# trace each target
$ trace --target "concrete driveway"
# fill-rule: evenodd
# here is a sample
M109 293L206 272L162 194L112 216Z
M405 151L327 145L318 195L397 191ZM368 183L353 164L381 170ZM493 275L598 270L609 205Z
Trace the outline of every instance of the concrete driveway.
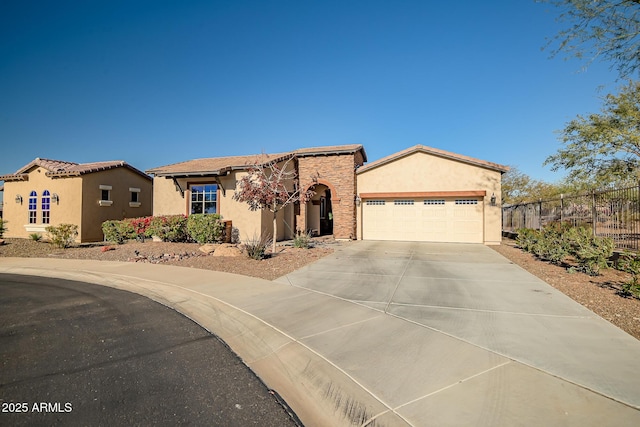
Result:
M77 280L137 292L173 308L222 338L270 388L277 391L307 426L413 427L418 426L640 426L640 342L628 335L509 262L489 248L478 245L448 245L382 242L353 242L340 247L334 254L276 281L189 268L138 263L53 259L0 258L0 272Z
M298 287L334 296L362 305L423 327L435 333L429 337L434 343L446 336L488 351L492 355L519 362L483 376L483 381L494 382L496 387L483 389L484 395L473 398L474 388L470 388L456 400L468 404L488 398L486 393L505 394L502 404L507 405L508 395L526 405L540 398L541 393L559 393L558 398L574 399L578 390L567 387L571 384L609 398L634 408L640 408L640 371L636 368L640 355L640 342L487 247L480 245L360 241L345 246L330 256L277 280ZM384 364L409 363L408 355L420 350L413 347L412 342L390 334L388 348L374 350L382 360L380 375L384 375ZM435 368L440 367L444 359L460 357L444 347L427 356L435 358L428 362ZM448 393L443 391L427 402L436 409ZM576 402L575 410L585 411L584 405Z

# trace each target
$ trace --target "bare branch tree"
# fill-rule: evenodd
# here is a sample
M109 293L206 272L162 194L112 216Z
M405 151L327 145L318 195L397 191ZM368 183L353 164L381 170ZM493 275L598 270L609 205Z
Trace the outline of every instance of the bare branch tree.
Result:
M253 211L266 209L273 213L273 233L272 254L276 249L277 225L277 213L285 207L296 202L305 203L313 196L314 192L310 190L303 191L299 184L298 177L295 167L295 157L290 157L280 165L277 161L269 160L264 156L250 166L247 175L243 177L237 182L236 189L233 199L240 202L245 202L249 205L249 209Z

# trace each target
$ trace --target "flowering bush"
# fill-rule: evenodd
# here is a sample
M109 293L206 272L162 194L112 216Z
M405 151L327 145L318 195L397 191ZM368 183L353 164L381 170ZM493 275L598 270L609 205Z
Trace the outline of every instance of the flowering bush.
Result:
M133 228L135 233L136 237L150 237L149 231L149 227L153 218L152 215L148 217L141 217L124 220L129 222Z

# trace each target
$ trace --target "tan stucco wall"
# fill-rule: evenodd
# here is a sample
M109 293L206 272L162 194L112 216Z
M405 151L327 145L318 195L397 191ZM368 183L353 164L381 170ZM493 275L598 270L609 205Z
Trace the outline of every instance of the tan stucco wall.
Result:
M219 178L221 186L218 195L218 212L224 219L232 221L232 225L241 241L255 237L259 237L264 231L272 235L273 219L271 211L251 211L246 203L233 200L237 181L247 174L245 171L232 171L227 175ZM153 216L162 215L189 214L189 202L190 198L189 185L200 183L217 183L213 177L194 178L178 178L177 182L184 191L184 198L180 193L172 178L154 177L154 197ZM278 240L293 238L293 234L289 228L294 229L293 206L289 206L279 212L277 219L278 230L277 235ZM289 162L288 169L295 168L294 162Z
M82 219L81 236L81 241L103 241L103 235L101 226L104 221L147 216L152 215L152 185L151 181L136 173L125 168L114 169L87 174L82 177L83 210L84 214ZM100 206L101 192L100 185L112 186L110 198L114 202L109 206ZM130 188L137 188L141 190L138 194L140 207L130 206L131 195Z
M10 238L28 238L30 234L37 233L46 236L44 228L49 225L56 226L62 223L70 223L80 226L81 218L81 177L53 180L45 175L46 169L37 166L28 171L28 181L10 181L4 183L4 207L3 218L6 223L7 230L4 235ZM60 199L59 203L51 202L50 215L50 224L42 224L42 214L41 205L43 191L47 190L52 194L57 193ZM37 224L29 224L29 195L32 190L37 192ZM23 199L21 204L15 202L16 195L20 195Z
M475 191L482 190L486 191L483 208L484 222L484 244L499 244L501 240L501 210L500 206L501 182L501 173L496 171L450 159L446 159L422 152L417 152L357 174L357 194L369 193L451 191ZM357 211L358 225L358 238L362 239L362 208L358 207ZM497 201L496 206L490 206L490 197L495 194Z
M50 225L55 226L66 223L78 225L78 241L101 241L103 237L101 226L102 222L108 219L120 219L127 217L147 216L151 214L152 204L152 194L151 181L125 168L120 168L88 174L76 177L52 178L45 175L46 169L36 166L28 172L28 181L5 182L5 200L9 202L4 204L4 219L8 222L5 237L26 238L35 231L45 236L44 228L48 225L42 224L42 215L41 204L43 191L48 189L51 195L56 194L60 197L58 203L51 201ZM99 184L109 185L113 186L112 195L113 205L109 207L99 207L98 202L101 196ZM38 195L37 224L29 224L29 194L33 189ZM130 188L140 188L139 198L141 205L137 208L129 207ZM22 204L15 203L16 194L21 194L23 200Z

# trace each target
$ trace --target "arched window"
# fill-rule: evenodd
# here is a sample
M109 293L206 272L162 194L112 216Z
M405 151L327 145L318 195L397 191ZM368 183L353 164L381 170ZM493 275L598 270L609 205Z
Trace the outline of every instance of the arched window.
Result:
M29 197L28 210L29 208L29 224L35 224L37 220L37 195L36 191L31 191Z
M50 193L47 189L43 191L41 204L42 208L42 223L45 224L49 224L50 222L50 203L51 199L50 197Z

